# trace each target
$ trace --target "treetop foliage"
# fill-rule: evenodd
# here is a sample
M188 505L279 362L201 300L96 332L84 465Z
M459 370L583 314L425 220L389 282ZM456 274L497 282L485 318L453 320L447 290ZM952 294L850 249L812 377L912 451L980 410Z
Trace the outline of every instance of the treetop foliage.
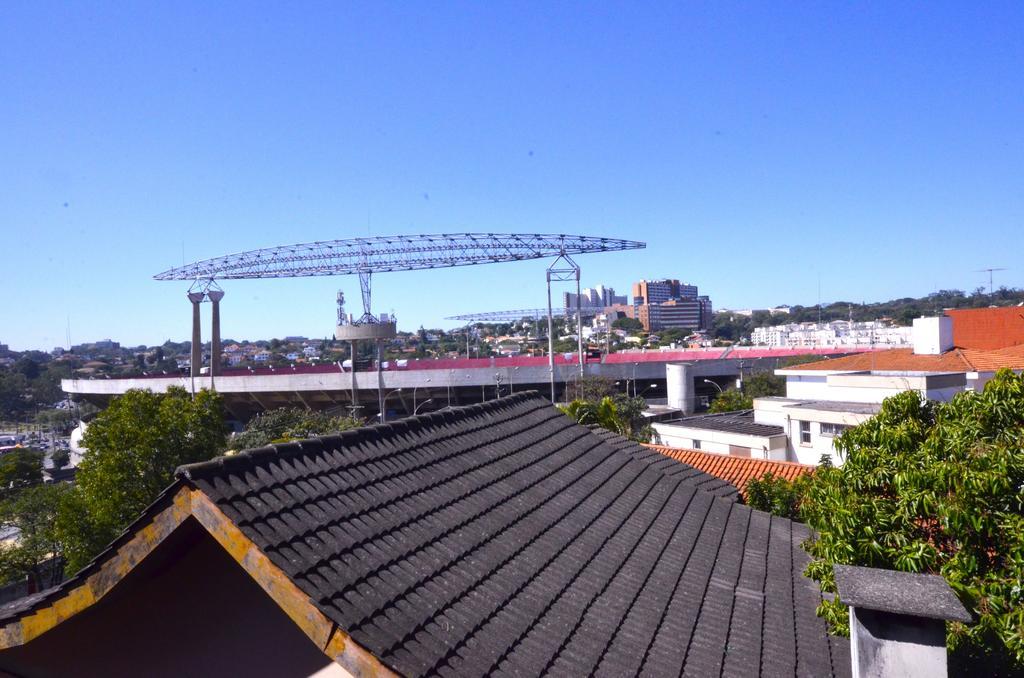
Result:
M642 397L631 398L621 394L605 396L598 399L577 399L564 406L558 406L562 412L581 425L601 427L638 442L649 442L653 433L651 427L644 421L642 413L646 406Z
M803 498L812 480L812 475L802 475L790 481L782 477L776 477L772 472L766 472L762 477L749 480L745 488L745 502L753 508L765 511L778 516L800 521L800 509Z
M0 549L0 581L13 581L27 576L32 579L37 591L57 584L61 581L59 561L54 564L53 559L59 556L63 550L54 527L58 509L62 499L71 489L70 485L58 483L54 484L38 484L23 488L0 503L0 527L17 529L19 533L17 543Z
M712 414L751 409L753 406L752 398L738 390L731 388L719 394L714 399L709 407L708 412Z
M1003 370L980 393L962 392L949 403L932 403L909 391L887 399L877 416L837 437L836 445L845 461L840 468L819 468L801 506L802 515L818 534L807 546L814 559L808 568L808 575L819 581L824 591L834 591L832 564L840 563L942 575L977 619L977 624L948 623L948 641L956 656L986 665L985 673L1010 665L1024 671L1024 377ZM845 607L827 600L820 611L837 630L846 627Z
M324 412L319 412L296 408L278 408L260 414L248 424L243 432L234 436L230 442L231 449L240 450L264 446L273 443L284 442L321 435L328 435L363 425L359 420L343 416L333 416Z
M83 436L82 443L86 451L79 466L74 489L63 498L57 518L57 532L66 549L69 574L77 571L112 540L120 531L140 514L173 480L174 470L180 465L208 460L224 450L226 432L220 395L203 389L192 397L184 388L172 387L165 393L153 393L147 390L131 390L112 400L108 408L97 415Z
M30 448L19 448L10 451L0 456L0 499L6 498L15 494L21 489L43 482L42 467L44 454L42 451Z

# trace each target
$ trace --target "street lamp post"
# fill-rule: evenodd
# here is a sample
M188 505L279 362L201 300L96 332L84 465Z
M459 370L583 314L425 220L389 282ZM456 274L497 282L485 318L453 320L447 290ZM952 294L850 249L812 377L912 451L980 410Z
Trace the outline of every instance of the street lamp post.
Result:
M713 381L709 379L703 379L703 382L708 383L716 387L720 394L722 394L723 390L720 385Z
M653 388L655 388L659 385L657 383L653 383L644 389L640 391L640 397L644 394L649 390ZM635 385L634 387L634 393L635 391ZM636 397L638 396L633 396Z
M418 385L413 387L413 406L414 414L417 409L416 405L417 401L417 397L416 393L419 386ZM428 383L432 380L429 378L424 383Z
M632 380L633 386L633 397L636 397L637 392L636 381L636 369L639 363L635 362L633 364ZM627 386L627 396L628 394L628 384Z
M414 408L413 416L414 414L414 416L418 413L418 409L427 404L428 403L433 401L433 398L428 398L428 399L419 404L419 406Z
M389 396L402 390L401 388L397 388L385 394L381 400L381 410L379 414L380 419L382 423L386 423L386 403Z

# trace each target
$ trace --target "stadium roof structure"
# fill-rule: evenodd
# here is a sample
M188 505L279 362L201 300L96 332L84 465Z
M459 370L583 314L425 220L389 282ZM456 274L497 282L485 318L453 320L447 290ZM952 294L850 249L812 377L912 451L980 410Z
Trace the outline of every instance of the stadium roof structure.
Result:
M449 316L444 319L451 320L486 322L505 322L516 321L526 318L539 319L547 315L549 309L520 309L516 310L509 310L489 311ZM558 316L576 315L578 309L568 309L561 307L553 307L551 315ZM593 316L603 312L603 308L595 307L581 307L578 312L585 316Z
M598 237L560 234L468 233L400 235L311 242L252 250L199 261L154 275L155 280L210 280L299 277L358 274L443 268L516 261L570 255L646 248L644 242Z

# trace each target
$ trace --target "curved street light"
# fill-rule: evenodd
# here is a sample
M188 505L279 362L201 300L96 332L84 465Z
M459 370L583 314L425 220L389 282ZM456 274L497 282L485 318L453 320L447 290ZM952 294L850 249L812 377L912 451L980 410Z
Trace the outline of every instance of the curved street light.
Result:
M392 394L400 392L403 389L397 388L385 394L381 401L382 403L382 409L378 416L380 417L381 423L386 423L386 404L387 400Z
M415 416L418 412L418 410L428 403L432 402L434 398L428 398L428 399L420 403L418 407L414 408L413 416L414 415Z
M723 390L720 385L713 381L708 379L703 379L703 382L711 384L716 387L720 394L722 394Z
M639 396L633 396L636 397L640 397L644 394L649 390L653 388L655 388L659 385L657 383L653 383L641 390ZM634 392L635 390L635 385L634 387Z
M417 397L416 392L420 385L416 385L413 389L413 403L414 415L417 410ZM424 383L430 383L431 379L427 378ZM429 387L424 386L425 389Z

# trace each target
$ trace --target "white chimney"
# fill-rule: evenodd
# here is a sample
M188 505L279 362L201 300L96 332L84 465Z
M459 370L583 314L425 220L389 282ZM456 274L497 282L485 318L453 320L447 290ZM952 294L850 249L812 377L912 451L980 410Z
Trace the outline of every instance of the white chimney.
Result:
M948 675L945 620L953 620L968 623L973 619L941 576L841 565L833 565L839 601L849 606L852 673L853 678L944 678Z
M914 354L923 355L939 355L953 348L953 319L948 316L939 316L937 317L923 317L914 319L912 331Z

